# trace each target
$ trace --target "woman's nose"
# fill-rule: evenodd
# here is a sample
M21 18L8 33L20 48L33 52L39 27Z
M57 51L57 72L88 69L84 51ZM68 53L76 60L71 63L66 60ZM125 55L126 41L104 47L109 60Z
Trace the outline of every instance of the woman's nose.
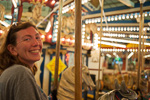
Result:
M36 39L33 39L32 41L32 45L35 46L36 46L40 44L39 42L41 42Z

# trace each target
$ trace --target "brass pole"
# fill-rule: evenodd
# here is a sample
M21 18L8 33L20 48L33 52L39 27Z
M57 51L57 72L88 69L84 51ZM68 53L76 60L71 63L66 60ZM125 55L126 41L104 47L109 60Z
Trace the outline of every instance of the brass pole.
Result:
M54 90L57 90L58 84L58 73L59 65L59 61L60 51L59 53L60 49L60 42L61 28L61 22L62 16L61 18L62 14L63 0L60 0L59 3L60 7L59 5L59 12L58 25L58 32L57 36L56 49L56 53L55 66L54 80Z
M100 81L100 75L101 67L100 69L101 65L101 45L102 31L102 27L103 21L102 23L103 15L103 8L104 0L102 0L101 7L101 22L100 35L100 44L99 49L100 47L99 52L99 63L98 76L98 85L96 95L96 100L97 100L99 96L99 91L100 83L101 79Z
M141 17L143 17L142 20L142 37L143 35L142 42L142 63L141 70L145 69L144 68L144 59L145 61L144 57L145 53L144 51L145 47L144 44L145 40L144 36L146 36L146 32L143 31L144 23L144 16ZM145 34L144 35L144 33L145 33Z
M137 79L137 88L139 89L140 73L141 69L141 36L143 28L142 25L142 20L143 16L142 18L143 14L143 3L140 3L140 17L139 30L139 40L138 53L138 66Z
M75 100L82 100L82 65L81 67L82 63L81 65L82 61L81 57L82 55L82 50L81 52L82 47L81 47L82 45L81 38L82 40L81 35L81 22L82 24L81 19L81 0L75 0Z

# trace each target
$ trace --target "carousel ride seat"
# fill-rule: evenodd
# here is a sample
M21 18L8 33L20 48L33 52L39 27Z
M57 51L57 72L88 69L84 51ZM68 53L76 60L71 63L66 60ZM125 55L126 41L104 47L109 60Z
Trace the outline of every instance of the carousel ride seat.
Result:
M118 83L118 81L119 80L115 79L115 89L111 91L110 91L107 93L106 93L97 99L100 100L136 100L137 99L137 95L135 91L132 90L127 88L125 82L126 81L122 81L120 86Z

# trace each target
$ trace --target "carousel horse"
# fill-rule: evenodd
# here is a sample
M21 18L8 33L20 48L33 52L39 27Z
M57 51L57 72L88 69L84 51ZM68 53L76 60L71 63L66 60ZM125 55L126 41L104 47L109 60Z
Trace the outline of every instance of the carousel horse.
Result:
M85 35L88 35L86 36L90 35L91 32L94 34L98 33L97 28L97 24L93 23L88 23L90 24L86 24L85 27Z
M42 56L41 59L35 63L37 67L37 72L36 72L35 77L36 83L39 84L37 85L41 87L40 78L41 71L40 68L44 58Z
M42 13L42 5L39 3L37 3L33 9L32 12L32 17L35 21L39 21Z
M75 99L74 94L75 96L75 88L74 90L75 84L75 68L73 65L72 67L68 67L62 74L61 78L57 92L57 99L60 100L73 100ZM94 84L92 79L89 73L88 67L86 66L82 66L82 84L83 88L82 91L89 89L91 89L91 90L95 88L95 84Z
M115 79L115 89L111 91L106 93L97 99L100 100L137 100L137 96L138 97L135 91L132 90L127 88L125 84L125 81L122 81L120 86L118 83L118 81L119 80Z
M67 16L63 15L62 18L62 33L66 35L70 35L68 34L73 35L74 34L75 26L75 21L74 23L75 18L74 14L71 12L69 12L69 16Z

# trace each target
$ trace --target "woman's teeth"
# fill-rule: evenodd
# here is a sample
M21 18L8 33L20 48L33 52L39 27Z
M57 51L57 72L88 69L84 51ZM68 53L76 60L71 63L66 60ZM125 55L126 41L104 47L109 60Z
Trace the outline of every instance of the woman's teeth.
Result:
M38 51L40 50L35 50L30 52L36 53L40 52Z

